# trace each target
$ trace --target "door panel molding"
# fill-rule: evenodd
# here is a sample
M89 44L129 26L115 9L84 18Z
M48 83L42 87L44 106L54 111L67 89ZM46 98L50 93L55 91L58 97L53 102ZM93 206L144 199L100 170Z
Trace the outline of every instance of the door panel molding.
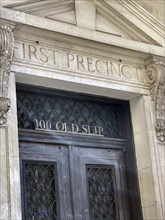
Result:
M129 220L130 219L129 212L124 210L129 210L129 207L127 197L124 197L124 194L127 194L127 190L126 186L127 185L122 182L127 178L125 178L125 174L123 171L123 163L120 159L124 156L122 151L117 151L105 149L100 149L88 148L90 147L83 148L75 146L70 146L71 160L74 165L75 169L73 177L74 180L76 175L76 181L72 181L75 183L73 187L75 192L78 192L77 196L78 197L74 198L76 203L77 199L79 203L78 207L79 206L76 210L82 218L80 219L85 220L90 220L87 193L86 165L96 165L113 166L115 170L115 175L117 186L118 208L119 212L119 216L117 219L125 220ZM80 193L80 188L81 190L82 193Z
M20 142L20 158L21 178L23 182L23 169L22 165L24 161L34 161L40 163L40 162L47 163L52 163L56 164L57 170L58 183L59 205L60 220L67 220L65 219L71 220L73 219L72 212L70 197L70 184L69 180L70 178L68 174L69 165L68 162L68 151L66 147L64 146L56 145L53 147L49 145L33 143ZM24 208L25 210L24 203L24 193L23 184L21 184L22 200L23 220L28 220L26 216L25 215ZM38 155L37 152L41 152Z
M125 151L126 149L127 144L127 140L123 139L119 139L100 137L89 137L91 136L86 137L80 135L76 136L76 134L63 134L47 132L33 131L34 130L19 129L19 140L23 142L36 143L43 143L51 145L56 144L68 146L71 145L86 147L87 146L95 148L107 148L112 149L121 150Z

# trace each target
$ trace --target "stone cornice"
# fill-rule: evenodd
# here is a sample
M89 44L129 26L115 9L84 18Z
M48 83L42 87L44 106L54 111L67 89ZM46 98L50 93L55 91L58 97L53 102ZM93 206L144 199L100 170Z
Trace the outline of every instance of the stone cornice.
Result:
M0 25L0 125L4 124L6 120L6 114L8 111L10 107L10 100L7 96L8 92L8 84L10 72L10 69L13 56L14 39L13 37L12 28L9 26L4 24Z
M158 35L162 36L163 39L164 37L164 31L165 25L158 20L142 7L137 3L138 2L133 1L117 0L119 4L121 4L125 9L126 7L128 13L124 15L129 18L130 18L131 14L137 18L138 20L135 19L131 20L136 25L140 27L141 29L144 24L147 29L147 30L144 31L150 35L151 35L151 31L152 31L158 34L155 40L158 40ZM124 10L121 12L124 13ZM164 46L164 42L163 40L163 44Z
M46 30L55 32L65 34L70 36L79 37L83 39L91 40L94 42L98 42L123 48L127 49L141 52L160 56L164 56L164 48L160 46L155 46L157 45L143 43L128 39L125 39L118 36L114 36L109 34L103 33L97 31L89 30L65 23L60 21L52 20L45 18L39 17L21 12L16 11L8 9L2 7L0 10L1 10L1 15L0 15L3 20L11 21L12 22L43 29L46 31Z
M138 10L140 8L136 6L136 12L135 10L135 6L133 5L130 10L130 2L128 1L106 1L94 0L95 4L97 5L97 9L106 19L111 24L112 24L129 38L136 41L148 43L148 44L163 45L165 39L161 36L164 34L162 27L160 32L157 31L157 29L153 31L153 28L150 30L152 22L152 19L148 20L148 22L144 22L145 20L145 14ZM137 17L137 9L139 13ZM127 13L130 13L128 17ZM137 20L136 22L133 20ZM146 32L151 31L148 33ZM144 27L143 29L141 28Z
M155 56L155 57L150 58L147 63L148 64L147 68L149 77L154 78L156 77L156 79L151 88L151 98L154 103L155 124L157 138L159 141L164 142L165 142L165 58Z
M72 24L76 24L77 26L87 29L94 30L97 22L97 9L105 12L104 15L110 20L109 25L113 24L117 28L121 30L128 35L134 40L138 39L138 41L163 46L164 44L164 28L163 24L162 24L136 3L134 1L118 0L113 1L105 0L100 1L98 0L86 0L85 3L81 1L66 0L63 2L47 0L45 4L45 1L31 2L22 2L15 4L6 4L6 7L18 11L22 11L26 14L29 14L56 20L52 15L57 13L59 14L63 13L63 17L65 15L64 11L60 9L65 9L67 4L67 11L74 10L76 19L75 23L73 22ZM65 23L69 21L66 20Z

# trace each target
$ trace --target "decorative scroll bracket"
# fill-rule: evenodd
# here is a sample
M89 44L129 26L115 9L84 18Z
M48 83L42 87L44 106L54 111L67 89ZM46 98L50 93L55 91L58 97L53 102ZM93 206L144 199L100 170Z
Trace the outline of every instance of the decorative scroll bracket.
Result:
M160 142L165 142L165 58L159 57L153 57L149 60L148 61L147 72L149 77L155 77L156 75L156 79L151 88L151 99L154 103L155 122L156 132L157 137Z
M0 25L0 125L4 124L6 121L6 114L10 108L10 100L7 96L8 92L8 86L10 71L11 64L13 56L14 40L12 29L10 26L1 24L3 25Z

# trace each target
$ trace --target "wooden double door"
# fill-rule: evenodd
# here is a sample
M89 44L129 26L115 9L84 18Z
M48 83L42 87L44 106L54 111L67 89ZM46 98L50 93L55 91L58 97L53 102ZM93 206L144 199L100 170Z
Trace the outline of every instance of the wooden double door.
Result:
M91 147L87 146L69 145L39 143L29 142L20 142L21 173L22 185L22 197L23 219L26 220L120 220L130 220L128 199L125 173L124 154L122 147L116 150L111 148L111 144L103 147L101 143Z

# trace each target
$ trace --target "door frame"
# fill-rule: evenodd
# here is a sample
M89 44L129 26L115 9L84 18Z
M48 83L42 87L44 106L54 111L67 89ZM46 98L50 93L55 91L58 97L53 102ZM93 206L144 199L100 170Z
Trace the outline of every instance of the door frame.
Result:
M55 145L60 145L68 147L69 146L74 146L86 148L91 148L104 149L115 150L123 152L123 154L126 161L128 149L128 141L124 139L116 139L112 138L98 137L88 136L84 138L84 136L83 135L79 135L63 133L48 132L46 131L39 131L23 129L19 129L19 136L20 146L23 142L26 146L28 143L33 144L43 144L52 146ZM131 220L136 213L136 217L135 220L140 220L143 218L139 218L140 214L138 211L141 212L141 208L140 204L136 203L136 206L132 209L131 205L130 203L133 198L131 200L130 195L132 196L132 189L133 188L129 189L130 184L129 180L133 181L133 177L128 178L129 173L129 169L127 172L127 165L125 162L125 169L123 170L122 171L126 177L126 185L128 186L127 190L128 190L124 195L128 201L131 218ZM135 188L136 186L135 184L134 188L135 190L135 196L138 192L138 188ZM138 194L138 198L137 197L135 198L139 200L140 203L140 199L140 194ZM135 170L134 176L138 175L137 174L137 171ZM129 158L130 156L131 155L129 151ZM135 214L134 210L136 210ZM72 219L72 217L69 218Z

